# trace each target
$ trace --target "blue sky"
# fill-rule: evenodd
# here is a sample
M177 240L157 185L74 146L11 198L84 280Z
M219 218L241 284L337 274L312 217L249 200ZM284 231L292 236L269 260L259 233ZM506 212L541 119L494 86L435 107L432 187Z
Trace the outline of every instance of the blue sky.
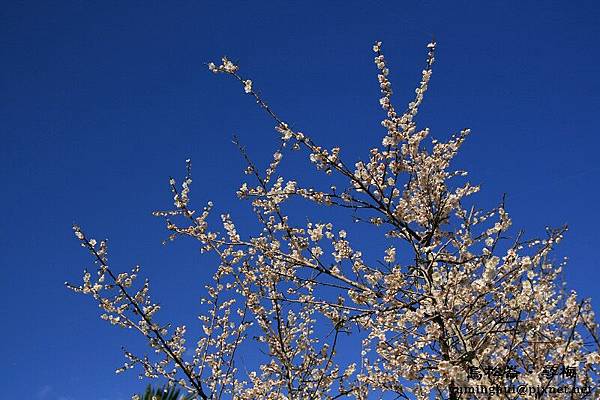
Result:
M439 43L432 81L418 121L440 139L467 126L473 131L457 162L471 172L471 181L483 184L477 202L491 208L505 192L514 224L532 235L543 233L544 227L568 223L571 229L557 254L571 258L565 276L570 286L585 296L600 298L597 247L600 216L598 209L598 122L600 78L597 74L600 4L592 1L532 2L286 2L5 2L0 13L0 86L3 100L0 104L0 178L2 182L0 237L0 315L4 327L0 333L5 395L41 400L124 399L144 386L133 374L113 375L122 360L120 346L138 347L135 334L113 328L98 319L95 304L64 289L64 280L77 281L90 260L72 236L71 223L78 222L93 236L110 238L113 266L124 269L139 263L153 282L155 296L165 306L164 318L193 323L202 287L214 266L198 253L198 245L185 241L162 247L165 231L162 221L151 217L151 210L169 207L168 176L184 174L184 159L193 159L195 179L193 197L200 203L211 199L219 211L228 210L243 220L245 207L233 193L243 178L243 163L230 139L236 133L256 160L265 160L273 147L272 123L232 81L208 73L202 64L225 54L238 61L276 110L294 125L328 145L339 143L351 158L380 142L378 88L371 50L374 40L383 40L397 99L409 100L424 62L424 46L433 34Z

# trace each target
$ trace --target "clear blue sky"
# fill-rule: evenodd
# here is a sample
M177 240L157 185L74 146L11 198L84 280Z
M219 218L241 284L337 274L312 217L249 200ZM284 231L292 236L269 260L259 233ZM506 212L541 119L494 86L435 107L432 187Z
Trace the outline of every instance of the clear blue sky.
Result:
M114 267L128 268L139 262L151 278L167 318L192 322L203 283L214 267L200 256L196 245L187 241L161 247L165 232L162 221L149 216L152 210L169 206L168 175L182 175L185 158L192 157L196 181L193 195L198 201L213 200L219 210L232 210L235 217L243 215L244 207L234 196L244 166L230 139L236 133L256 158L263 161L272 148L272 124L232 81L208 73L202 64L226 54L238 61L279 114L327 144L340 143L348 155L356 155L380 141L378 90L371 50L372 41L383 40L398 99L408 100L420 76L427 42L434 33L440 47L431 84L419 121L441 139L465 126L474 130L458 161L484 189L477 199L481 205L492 207L505 191L515 226L540 235L546 225L569 224L571 229L558 254L571 257L566 277L571 287L600 301L598 249L600 218L598 207L598 148L600 3L592 1L532 2L387 2L295 2L75 2L11 2L5 2L0 13L0 136L0 177L2 184L0 228L2 385L4 396L38 400L123 399L146 384L131 374L115 376L113 370L122 363L121 345L139 343L134 333L118 330L98 319L95 304L64 289L64 280L77 282L89 259L72 236L71 224L76 221L95 236L110 237Z

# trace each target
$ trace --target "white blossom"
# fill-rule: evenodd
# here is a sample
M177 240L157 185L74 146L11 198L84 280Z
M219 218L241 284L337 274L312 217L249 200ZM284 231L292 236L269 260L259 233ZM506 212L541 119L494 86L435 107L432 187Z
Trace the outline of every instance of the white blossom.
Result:
M149 346L149 354L137 355L125 350L126 361L118 372L139 368L141 376L164 379L201 399L288 400L350 398L365 400L373 398L457 399L450 389L469 385L468 368L514 364L525 371L513 381L503 376L482 376L481 384L506 386L512 383L541 386L540 373L548 363L559 361L578 368L575 378L554 377L556 384L588 386L598 399L599 366L598 327L590 301L565 291L559 279L567 261L556 261L552 253L567 228L548 229L544 238L529 240L511 230L512 221L502 203L488 211L469 205L480 187L465 180L467 172L453 169L452 162L470 133L467 128L443 140L428 138L431 133L414 122L431 80L436 42L428 43L426 63L413 97L405 107L396 107L387 60L378 41L373 47L382 116L381 146L366 150L362 159L350 162L339 147L320 146L317 139L290 126L271 109L231 60L223 56L220 64L208 63L208 70L235 78L275 122L278 146L265 169L255 163L237 139L250 181L240 184L237 197L248 202L257 226L253 227L250 219L225 212L215 218L212 203L195 210L191 196L191 161L186 162L186 175L179 186L175 179L169 179L173 208L153 214L165 218L170 241L183 236L193 239L202 252L214 255L200 268L213 271L212 281L206 285L197 324L190 331L200 336L189 342L187 327L159 321L161 305L151 299L149 281L139 282L140 267L121 273L108 264L107 241L90 239L75 225L73 234L92 255L97 271L84 271L82 285L68 287L97 301L101 318L112 325L137 331ZM288 149L303 150L308 164L322 180L304 177L295 165L287 170L299 176L284 178ZM299 201L323 208L308 217ZM199 175L193 181L203 186L206 178Z

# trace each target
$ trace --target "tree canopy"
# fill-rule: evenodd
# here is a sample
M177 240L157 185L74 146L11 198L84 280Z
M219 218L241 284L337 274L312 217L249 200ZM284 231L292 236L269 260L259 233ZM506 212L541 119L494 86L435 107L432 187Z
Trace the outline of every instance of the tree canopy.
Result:
M452 168L451 163L470 133L467 128L444 140L431 139L429 129L417 127L416 117L430 82L436 43L427 44L427 60L413 98L402 111L395 105L388 66L379 41L373 47L381 98L383 132L380 147L366 149L364 158L354 163L344 157L341 145L331 148L320 145L317 135L307 135L279 116L229 58L207 65L213 73L233 77L275 123L277 149L265 170L259 167L236 138L250 180L237 189L237 196L248 203L256 221L254 233L243 238L228 212L213 218L214 205L210 202L198 209L191 202L192 171L189 159L183 181L169 181L175 207L154 214L165 219L172 240L182 236L199 241L202 251L214 253L219 259L199 317L204 332L191 352L186 352L185 325L172 328L156 319L160 306L150 298L148 280L138 284L139 266L128 272L117 272L108 261L107 242L92 239L77 225L74 233L95 260L97 272L85 272L82 285L68 287L93 297L103 311L101 317L115 325L138 331L153 351L145 356L126 351L127 362L118 372L138 367L146 377L163 379L202 399L269 399L404 398L408 399L507 398L600 398L597 386L599 355L598 325L589 299L581 299L560 283L566 260L556 260L552 252L568 228L548 228L543 237L531 239L514 230L503 200L490 210L477 207L471 198L480 188L467 180L467 172ZM351 224L334 217L328 220L299 213L292 203L300 200L331 209L339 209ZM303 151L311 164L294 178L283 177L279 167L291 151ZM365 249L360 240L364 233L377 238L386 250ZM303 185L303 178L312 169L319 172L319 185ZM257 366L241 363L242 353L258 353Z

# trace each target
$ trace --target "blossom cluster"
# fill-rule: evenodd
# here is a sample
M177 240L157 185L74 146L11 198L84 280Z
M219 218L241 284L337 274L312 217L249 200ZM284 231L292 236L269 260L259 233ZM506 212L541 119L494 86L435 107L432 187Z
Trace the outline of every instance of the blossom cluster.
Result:
M599 330L590 301L564 289L559 280L567 261L554 261L553 251L568 229L547 229L544 238L529 240L511 232L512 221L503 201L487 212L474 207L472 197L480 188L466 180L466 171L452 169L452 162L470 132L467 128L442 141L430 138L429 128L418 129L415 119L431 79L436 43L429 43L421 81L403 113L393 103L390 72L379 41L373 47L384 115L381 145L370 149L362 160L352 163L344 159L340 147L326 148L282 120L256 91L253 81L240 76L239 67L224 56L220 64L208 63L209 71L234 77L275 122L280 144L264 172L252 162L244 147L239 146L252 182L244 182L237 191L238 198L248 202L258 222L255 234L242 235L230 213L214 217L212 202L197 212L190 203L191 163L181 185L170 179L174 209L154 213L165 219L171 240L184 235L198 241L203 252L213 253L218 261L212 282L208 287L199 319L203 332L191 356L186 353L184 325L170 330L154 321L160 306L150 301L148 283L134 285L140 269L115 275L106 260L106 242L96 243L76 227L75 234L99 264L96 278L86 271L82 285L72 289L92 296L103 310L102 318L116 325L140 331L159 358L126 354L128 360L123 369L141 366L146 376L164 378L203 399L282 400L354 398L364 400L390 393L407 399L456 398L456 388L469 386L469 371L490 364L509 365L532 372L513 377L483 374L478 384L492 386L522 384L537 386L546 384L538 374L549 362L577 367L577 375L568 382L556 375L554 384L569 384L592 387L593 398L598 398ZM300 178L285 179L279 169L288 150L304 150L308 163L323 173L326 190L303 185ZM351 223L333 217L328 222L298 214L293 199L346 212ZM364 228L382 244L383 251L360 247ZM244 364L242 353L258 349L262 355L254 366ZM339 350L349 342L356 351Z

